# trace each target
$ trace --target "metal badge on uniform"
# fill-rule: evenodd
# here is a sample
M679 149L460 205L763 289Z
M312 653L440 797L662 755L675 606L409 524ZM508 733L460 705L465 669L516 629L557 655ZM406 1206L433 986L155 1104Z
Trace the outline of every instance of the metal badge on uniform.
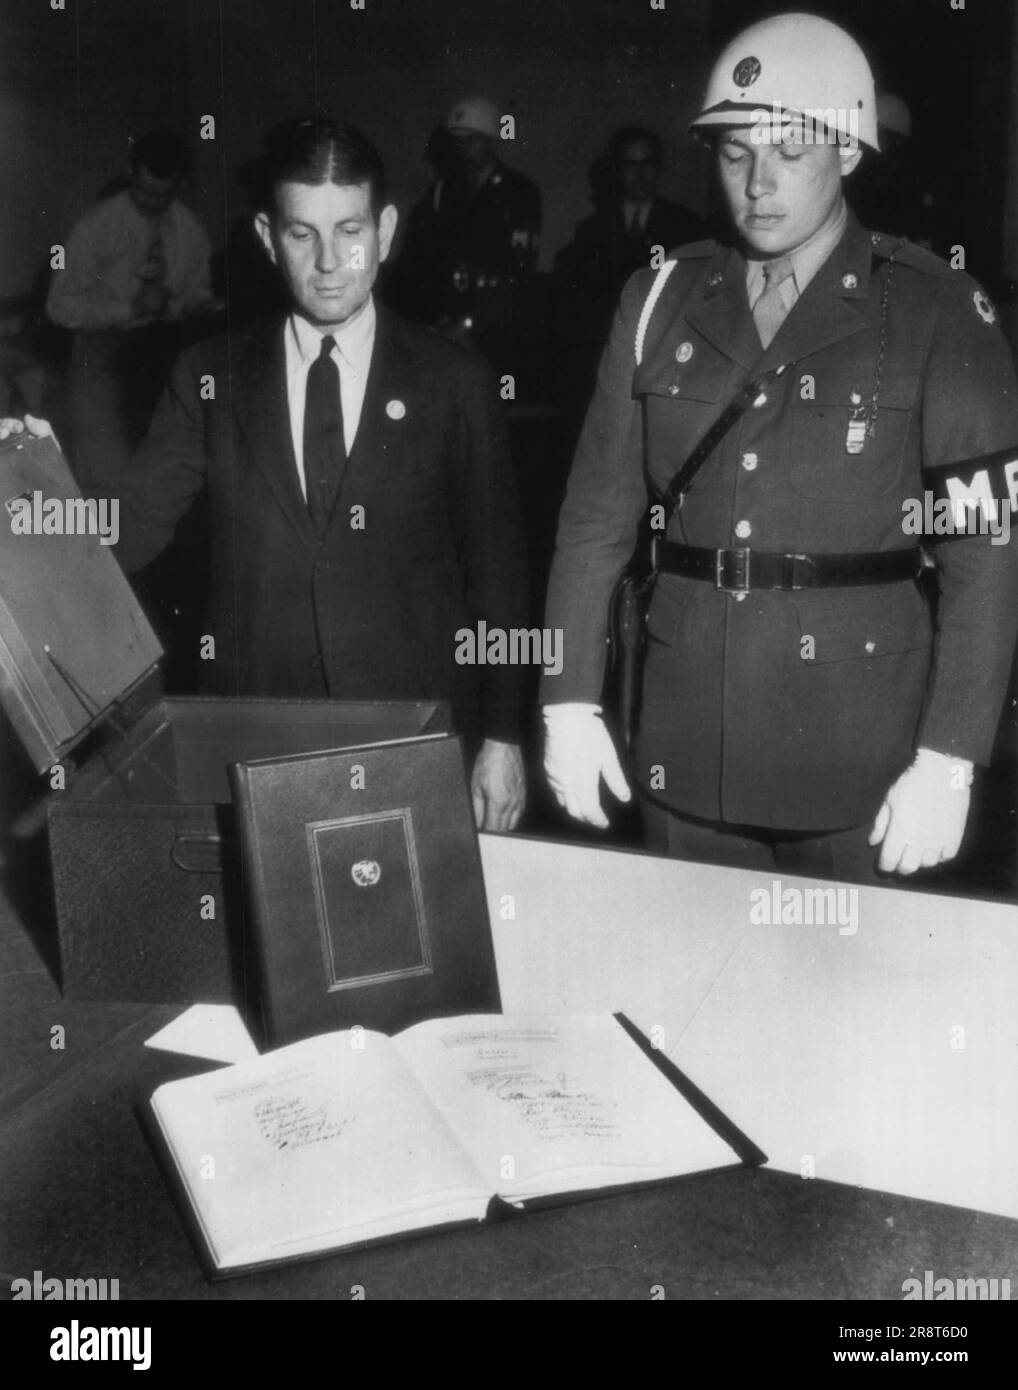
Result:
M853 409L848 424L845 448L848 455L857 455L863 451L867 434L867 420L861 397L858 392L851 392L850 399Z
M386 413L389 418L395 421L402 420L406 414L406 407L403 401L398 399L393 399L388 402L386 406Z
M692 358L694 350L692 345L689 341L684 341L675 349L675 358L678 363L683 364L687 362Z

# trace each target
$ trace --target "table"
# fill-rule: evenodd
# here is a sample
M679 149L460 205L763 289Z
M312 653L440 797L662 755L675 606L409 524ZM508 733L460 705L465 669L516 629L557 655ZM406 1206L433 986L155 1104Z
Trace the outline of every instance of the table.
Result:
M158 1085L202 1065L141 1046L180 1009L122 1004L63 1002L28 934L42 923L19 920L8 903L0 916L5 965L0 984L0 1040L7 1062L0 1084L0 1268L7 1279L25 1276L119 1278L121 1299L344 1299L361 1286L369 1299L650 1299L655 1288L674 1299L901 1299L903 1281L916 1274L1010 1278L1018 1288L1018 1219L1009 1167L1016 1109L1014 987L1018 950L1013 909L886 890L859 890L859 927L852 937L831 927L765 927L749 921L750 894L760 886L754 874L514 837L480 837L505 1009L625 1010L646 1030L657 1029L664 1050L770 1155L771 1167L695 1177L663 1187L533 1213L499 1226L441 1233L213 1285L206 1284L134 1111ZM65 1028L63 1050L51 1047L53 1027ZM965 1027L964 1048L950 1046L957 1025ZM807 1153L817 1176L799 1176Z

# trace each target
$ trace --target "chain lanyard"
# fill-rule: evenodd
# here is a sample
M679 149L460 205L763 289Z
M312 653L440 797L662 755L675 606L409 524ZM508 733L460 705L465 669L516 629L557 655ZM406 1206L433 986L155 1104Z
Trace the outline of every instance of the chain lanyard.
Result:
M899 249L906 243L901 239L889 257L887 275L882 293L878 337L878 347L871 404L865 436L869 439L874 437L887 336L887 316L891 284L896 264L894 257Z

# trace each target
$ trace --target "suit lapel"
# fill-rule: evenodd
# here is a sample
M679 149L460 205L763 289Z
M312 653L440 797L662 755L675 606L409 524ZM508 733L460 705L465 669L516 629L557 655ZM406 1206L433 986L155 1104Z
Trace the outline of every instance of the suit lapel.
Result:
M406 459L408 430L413 428L413 376L397 320L379 305L374 343L359 424L330 523L334 525L338 514L348 512L349 506L363 502L369 493L388 483L390 473L395 470L397 486L400 470Z
M234 394L234 410L253 460L287 519L305 545L316 545L318 539L300 488L290 429L285 363L283 320L275 318L255 328L241 359Z

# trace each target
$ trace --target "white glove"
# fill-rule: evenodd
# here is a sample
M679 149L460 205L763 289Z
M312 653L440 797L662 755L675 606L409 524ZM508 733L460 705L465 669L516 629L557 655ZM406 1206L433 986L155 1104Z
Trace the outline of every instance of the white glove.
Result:
M546 738L544 767L549 784L559 804L575 819L605 829L609 823L601 805L599 784L602 777L611 792L622 802L631 801L631 792L617 756L614 744L600 716L602 707L594 704L564 703L543 706Z
M868 843L872 846L884 841L878 863L880 870L910 874L920 867L932 867L955 856L961 844L969 809L973 767L972 762L920 747L911 767L904 772L889 790L871 831Z

